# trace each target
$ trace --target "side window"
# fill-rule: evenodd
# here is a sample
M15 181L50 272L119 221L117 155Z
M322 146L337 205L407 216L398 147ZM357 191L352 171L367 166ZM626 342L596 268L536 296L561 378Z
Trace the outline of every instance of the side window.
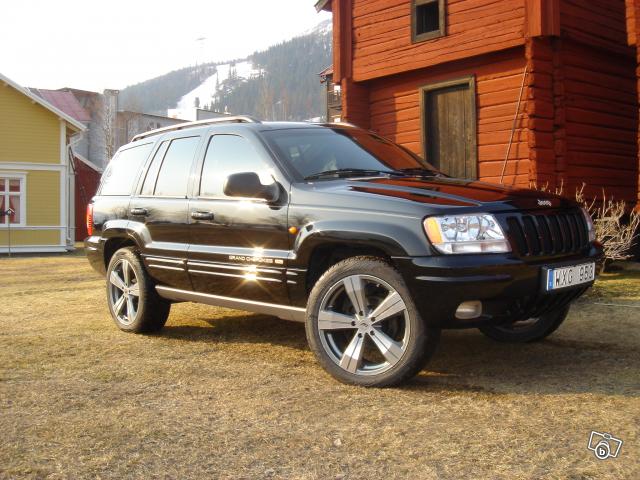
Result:
M13 176L0 176L0 226L15 225L23 225L27 222L25 220L26 192L25 186L26 180L26 174L13 174Z
M182 197L186 197L190 172L193 159L201 137L187 137L172 140L168 147L161 165L155 184L154 195L159 196Z
M272 181L271 169L247 139L236 135L215 135L210 138L202 169L200 187L200 196L207 197L222 196L224 182L228 176L234 173L249 172L254 172L258 174L265 185Z
M412 0L412 38L413 42L418 42L435 38L445 35L445 4L444 0Z
M120 151L111 161L102 177L100 195L110 196L125 195L130 195L133 187L134 181L138 178L138 173L142 165L147 158L153 146L153 142Z
M148 196L153 195L154 190L159 170L167 150L169 144L169 140L162 142L155 155L147 171L143 185L141 195Z

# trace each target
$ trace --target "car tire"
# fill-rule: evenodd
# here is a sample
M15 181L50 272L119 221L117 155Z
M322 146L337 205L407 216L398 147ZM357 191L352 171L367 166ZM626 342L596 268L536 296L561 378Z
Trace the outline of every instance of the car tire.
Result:
M506 325L488 325L479 328L482 333L488 337L494 340L505 343L528 343L542 340L550 335L557 330L567 317L569 310L569 305L552 311L538 317L527 320Z
M109 263L107 270L106 294L110 313L118 328L124 331L134 333L149 333L159 331L166 323L170 311L171 303L157 295L154 283L147 273L134 247L127 247L116 251Z
M321 365L334 377L343 383L368 387L385 387L399 384L416 375L436 350L441 330L427 327L417 310L410 293L402 277L390 264L379 258L360 256L346 259L329 268L319 279L311 290L306 313L306 334L310 347Z

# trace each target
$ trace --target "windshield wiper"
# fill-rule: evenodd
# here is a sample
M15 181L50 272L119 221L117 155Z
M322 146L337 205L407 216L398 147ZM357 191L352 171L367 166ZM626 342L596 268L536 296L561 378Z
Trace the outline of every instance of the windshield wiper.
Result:
M325 177L336 177L341 178L350 176L375 175L397 175L398 172L381 170L369 169L347 168L341 168L343 169L338 169L319 172L304 177L304 181L305 180L319 179Z
M312 174L305 177L304 180L320 179L326 177L332 177L345 178L351 176L369 176L374 175L399 176L408 176L410 175L435 177L444 175L439 172L425 168L421 168L406 168L394 170L359 169L357 168L345 168L325 171Z

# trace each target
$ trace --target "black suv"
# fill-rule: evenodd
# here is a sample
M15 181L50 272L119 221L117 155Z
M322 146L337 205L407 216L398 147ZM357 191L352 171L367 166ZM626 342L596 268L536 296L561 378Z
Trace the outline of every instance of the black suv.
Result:
M88 207L87 221L90 234L85 243L90 264L105 276L109 310L118 327L128 332L152 332L164 327L172 302L190 301L269 314L288 320L305 322L308 342L323 367L342 382L367 386L392 386L416 374L433 354L441 329L475 327L497 341L524 342L539 340L551 334L566 318L570 304L594 282L596 264L602 255L590 217L573 201L551 194L447 177L415 154L375 134L346 124L264 123L246 116L183 124L142 134L118 151L105 172L99 190Z

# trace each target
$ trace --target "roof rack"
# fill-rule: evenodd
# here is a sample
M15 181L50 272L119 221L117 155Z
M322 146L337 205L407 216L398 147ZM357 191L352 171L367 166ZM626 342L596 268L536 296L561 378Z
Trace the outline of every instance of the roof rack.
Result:
M244 115L237 116L227 116L182 123L157 129L141 133L134 136L131 141L137 141L157 134L180 130L188 128L220 123L261 123L260 120L250 116Z

